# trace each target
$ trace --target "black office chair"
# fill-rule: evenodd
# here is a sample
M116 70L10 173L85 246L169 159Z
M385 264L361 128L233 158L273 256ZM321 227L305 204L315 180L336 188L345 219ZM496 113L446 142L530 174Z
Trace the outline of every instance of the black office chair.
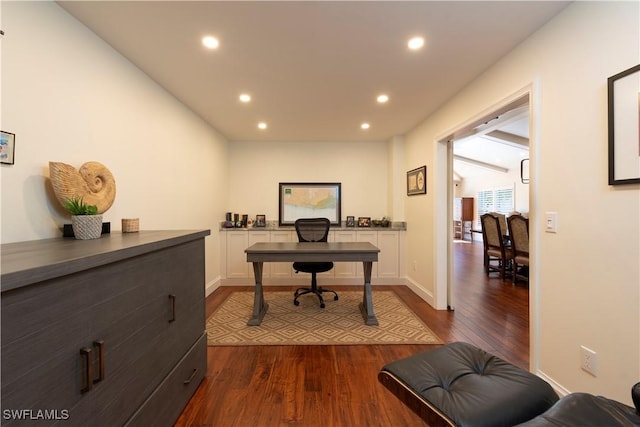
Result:
M312 274L311 284L311 288L298 288L294 294L294 305L299 305L298 298L303 295L311 293L315 294L319 299L321 308L325 308L325 303L322 294L326 292L335 294L334 300L338 300L338 296L336 292L332 290L322 288L317 286L317 273L329 271L333 268L333 262L293 262L293 268L297 274L300 271ZM298 237L299 242L327 242L328 234L330 226L330 221L325 218L302 218L295 221L295 227Z

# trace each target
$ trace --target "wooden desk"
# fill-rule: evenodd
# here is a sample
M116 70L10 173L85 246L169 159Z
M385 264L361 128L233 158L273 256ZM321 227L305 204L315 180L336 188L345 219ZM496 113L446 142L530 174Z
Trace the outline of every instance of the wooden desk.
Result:
M372 263L377 261L380 250L372 244L367 242L272 242L261 242L253 245L246 249L247 261L253 263L255 282L254 306L252 316L246 324L250 326L259 325L268 309L268 305L264 299L262 283L263 262L363 262L364 284L363 300L359 305L362 314L366 325L379 325L374 313L371 288L371 281Z

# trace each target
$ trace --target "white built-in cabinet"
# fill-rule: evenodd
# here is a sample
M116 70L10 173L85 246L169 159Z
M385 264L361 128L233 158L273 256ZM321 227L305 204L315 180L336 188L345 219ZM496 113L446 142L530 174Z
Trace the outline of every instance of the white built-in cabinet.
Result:
M267 229L263 230L249 229L220 230L223 273L223 281L231 283L242 283L253 284L254 276L252 264L246 261L245 249L254 243L263 242L288 242L297 241L297 236L294 229ZM404 230L380 229L372 228L370 229L332 229L329 233L328 240L336 242L369 242L378 247L380 251L378 262L373 264L372 277L380 282L389 279L390 283L394 283L393 279L398 279L402 277L402 250ZM294 279L308 280L310 275L306 273L295 273L290 262L285 263L265 263L263 269L263 278L265 282L276 283L281 280L284 285ZM320 273L319 278L330 279L336 283L343 279L358 279L363 277L362 264L354 262L337 262L331 271Z

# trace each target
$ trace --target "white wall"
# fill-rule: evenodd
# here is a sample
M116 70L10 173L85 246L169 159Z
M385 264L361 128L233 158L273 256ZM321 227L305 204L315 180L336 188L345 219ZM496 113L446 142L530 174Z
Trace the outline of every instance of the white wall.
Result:
M570 6L405 137L407 167L422 159L433 175L446 168L437 153L442 151L435 141L527 87L532 86L533 120L531 154L532 169L531 200L532 226L531 339L532 369L567 391L587 391L630 403L630 386L640 379L640 186L613 187L607 186L607 77L640 63L639 2L576 2ZM429 293L436 287L434 269L436 264L437 202L440 195L436 189L425 197L408 199L405 214L412 231L407 234L407 261L418 260L418 272L408 270L412 280ZM598 352L599 372L595 378L580 369L580 344ZM558 211L558 234L543 233L543 215L545 211ZM425 223L418 234L413 232L421 218Z
M387 142L268 142L229 142L229 202L226 210L254 217L258 214L265 214L268 221L278 221L278 182L342 182L342 219L349 215L356 216L367 216L373 219L388 215ZM403 218L391 218L398 221Z
M99 161L108 167L116 178L117 192L114 205L103 216L118 231L122 217L140 217L141 229L212 229L212 236L206 238L207 264L207 282L214 280L220 275L217 223L226 208L227 188L227 142L223 137L53 2L2 2L2 59L1 128L16 134L16 154L14 166L2 165L1 171L1 242L5 243L61 236L59 226L70 221L53 195L48 177L48 161L61 161L77 167L88 161Z
M514 188L514 210L523 213L529 213L529 184L522 184L520 177L520 169L519 168L510 168L508 173L504 173L480 168L472 175L462 179L455 191L456 197L473 197L475 206L474 211L477 217L477 196L479 191L498 188Z

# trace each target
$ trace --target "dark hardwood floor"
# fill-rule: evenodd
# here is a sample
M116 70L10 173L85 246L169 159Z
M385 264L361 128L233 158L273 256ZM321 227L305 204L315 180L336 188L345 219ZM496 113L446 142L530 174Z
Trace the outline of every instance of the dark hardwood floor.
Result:
M377 373L384 364L434 347L427 345L367 345L363 346L282 346L208 347L208 370L205 378L175 425L192 427L245 426L335 426L339 427L362 426L425 426L424 422L400 402L377 381ZM455 243L455 311L436 311L405 286L374 286L374 290L393 290L444 342L463 341L472 343L524 369L528 369L529 350L528 289L523 285L513 286L510 281L503 281L493 274L488 279L482 267L482 243ZM253 287L221 287L207 298L207 317L235 290L253 290ZM354 288L333 286L337 290Z

